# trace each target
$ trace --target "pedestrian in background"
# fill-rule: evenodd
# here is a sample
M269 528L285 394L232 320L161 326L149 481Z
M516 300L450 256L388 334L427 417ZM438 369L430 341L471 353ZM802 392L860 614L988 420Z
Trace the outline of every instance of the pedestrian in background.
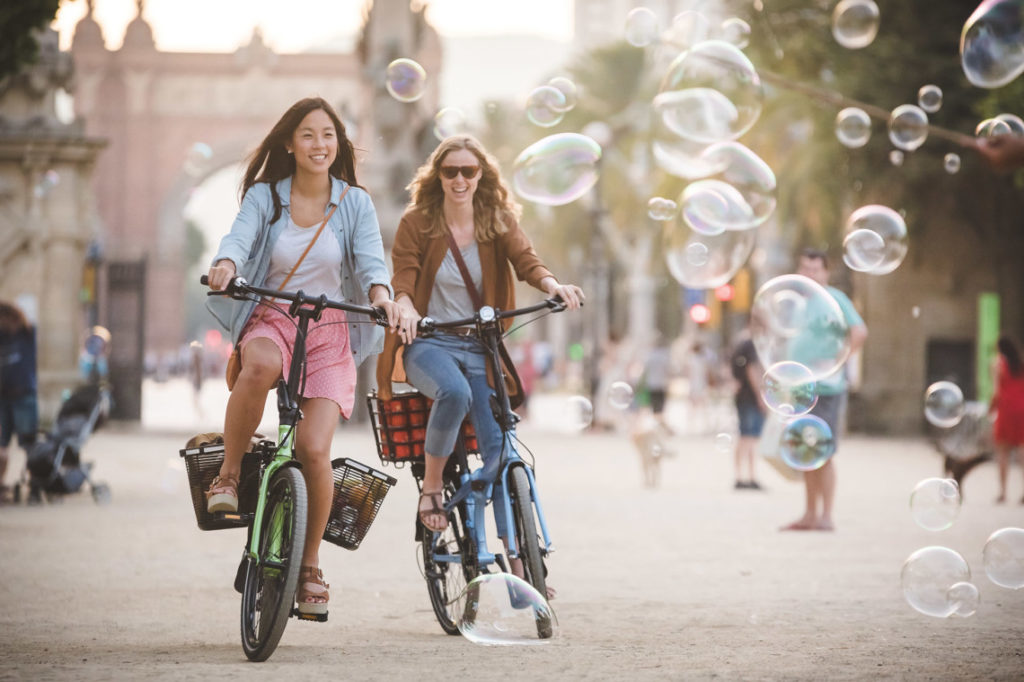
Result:
M736 444L734 457L735 477L735 488L761 490L755 475L755 451L757 442L761 434L765 418L765 403L762 395L763 369L758 359L755 347L749 333L749 328L742 332L741 339L731 356L731 368L732 374L737 383L734 399L739 425L739 436ZM747 473L746 479L741 475L745 466Z
M36 441L39 423L37 391L36 328L29 323L21 309L10 303L0 301L0 500L7 500L8 488L4 482L9 459L9 446L14 436L17 436L18 445L27 452Z
M999 494L995 502L1003 503L1006 498L1008 471L1011 451L1015 450L1018 461L1024 471L1024 406L1024 362L1017 344L1007 335L1001 335L997 342L997 355L993 364L993 373L995 392L990 403L989 411L995 413L993 433L998 465L999 483ZM1024 505L1024 497L1020 502Z

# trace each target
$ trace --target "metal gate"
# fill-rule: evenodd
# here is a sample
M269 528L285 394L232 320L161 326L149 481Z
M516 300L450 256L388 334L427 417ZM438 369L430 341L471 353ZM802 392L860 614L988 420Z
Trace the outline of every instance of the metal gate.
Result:
M144 352L146 263L144 259L136 261L120 261L110 262L107 267L107 296L106 315L111 336L111 347L109 361L109 377L112 395L111 418L137 421L141 419L143 373L144 369Z

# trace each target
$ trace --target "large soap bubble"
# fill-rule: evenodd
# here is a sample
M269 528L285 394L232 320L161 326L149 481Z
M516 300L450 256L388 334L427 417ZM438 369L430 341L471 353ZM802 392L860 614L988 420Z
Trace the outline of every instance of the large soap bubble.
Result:
M749 43L751 28L749 24L744 20L738 17L730 17L723 21L719 29L721 39L741 49L745 48Z
M956 593L950 594L952 587L959 583L970 582L970 571L966 560L957 552L946 547L933 546L920 549L910 555L904 563L901 573L901 583L904 597L908 604L922 614L942 618L951 616L961 608Z
M695 45L674 60L662 80L659 91L653 102L655 113L675 133L690 140L707 144L737 138L752 127L760 115L762 107L763 91L760 79L752 63L737 47L723 41L709 40Z
M873 0L842 0L834 8L832 18L832 30L835 40L841 45L849 49L859 49L870 45L876 37L878 31L880 14L877 6Z
M713 170L705 179L725 184L728 188L719 186L719 192L726 196L737 196L735 200L729 200L729 208L715 224L722 229L741 230L756 227L768 220L776 206L776 177L771 168L754 152L738 142L729 141L710 145L699 155L699 160Z
M878 261L868 272L879 275L891 273L904 261L908 248L907 227L902 216L893 209L879 205L868 205L855 210L849 217L846 224L846 232L848 236L859 232L858 244L862 249L863 260L851 261L851 268L854 264L861 266ZM872 232L881 240L882 246L879 253L877 242L861 230ZM844 241L844 247L849 254L849 246Z
M447 137L465 132L467 128L467 124L465 116L461 109L454 107L444 107L435 114L433 131L436 138L443 141Z
M836 451L836 443L831 429L823 419L814 415L808 414L789 421L784 428L780 443L780 457L790 467L798 471L812 471L821 468Z
M598 163L601 157L601 148L592 138L576 133L559 133L539 140L522 151L514 162L512 181L515 191L526 200L548 205L564 205L582 197L598 179Z
M950 381L940 381L932 384L927 388L924 398L924 411L926 419L932 424L941 428L951 428L960 422L964 413L964 398L960 387Z
M961 498L959 488L954 479L928 478L919 482L915 487L910 496L910 504L911 514L916 524L927 530L938 531L951 527L959 513L961 505Z
M986 88L997 88L1009 83L1024 71L1024 0L986 0L978 6L965 23L960 40L960 52L962 68L969 81L976 86Z
M885 254L885 242L879 234L869 229L855 229L847 234L844 238L843 245L844 250L843 261L852 270L863 272L870 272L881 265Z
M809 278L799 275L784 275L769 280L756 293L751 310L751 333L761 364L768 367L783 361L797 362L808 368L816 381L830 378L838 372L850 354L847 323L839 304L824 287Z
M764 373L762 392L765 403L771 410L787 418L808 413L817 403L817 384L810 370L798 362L784 361L773 365Z
M993 533L986 542L983 549L983 565L986 574L992 582L999 586L1011 589L1019 589L1024 588L1024 529L1011 527L1001 529Z
M627 14L625 26L625 35L627 42L636 47L643 47L652 43L657 37L659 29L657 17L652 10L645 7L636 7Z
M694 180L706 177L717 170L708 160L700 157L708 144L693 141L679 135L673 131L659 118L656 117L652 124L651 149L653 160L661 169L677 177L689 180Z
M422 66L414 60L406 58L401 58L393 61L386 67L386 89L393 98L402 102L412 102L421 98L424 93L426 78L426 72Z
M482 574L474 579L467 585L463 598L464 602L463 613L458 623L459 630L465 638L476 644L489 645L528 645L545 644L558 634L558 623L554 612L543 596L526 581L508 573Z

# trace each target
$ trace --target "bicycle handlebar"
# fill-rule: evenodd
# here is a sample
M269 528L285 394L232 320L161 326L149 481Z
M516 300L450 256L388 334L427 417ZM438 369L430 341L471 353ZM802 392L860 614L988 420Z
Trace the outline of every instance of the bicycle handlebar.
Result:
M416 326L420 333L428 334L436 330L456 327L475 326L486 326L508 318L548 309L554 312L560 312L566 310L566 304L557 296L526 307L503 311L487 306L482 307L474 316L450 321L441 322L428 317L421 318Z
M301 291L295 292L288 292L249 285L247 281L241 276L236 276L229 281L228 285L224 290L207 292L207 296L228 296L241 300L249 300L249 296L254 294L265 297L277 298L291 302L297 306L307 305L322 308L332 308L348 312L359 313L369 316L377 325L385 327L389 326L386 311L381 308L331 300L324 295L316 296L310 296ZM207 275L202 275L199 282L203 285L208 286L209 280Z

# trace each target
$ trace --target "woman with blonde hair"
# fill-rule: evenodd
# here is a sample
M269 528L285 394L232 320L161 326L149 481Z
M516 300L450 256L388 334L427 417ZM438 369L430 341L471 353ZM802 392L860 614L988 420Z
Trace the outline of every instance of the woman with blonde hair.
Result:
M406 381L434 400L427 424L425 446L425 474L417 513L424 528L440 533L448 524L442 505L442 474L464 418L470 414L486 467L496 465L502 450L502 431L491 413L490 400L493 390L488 382L485 351L467 329L440 330L429 338L416 337L417 321L426 316L442 321L471 317L483 305L507 310L515 307L513 274L548 295L561 297L569 309L577 309L585 298L579 286L560 283L538 257L528 237L519 226L520 209L511 196L494 158L470 135L456 135L443 140L416 173L408 188L412 198L397 230L392 253L394 274L391 283L401 315L397 332L388 334L378 365L377 382L382 398L390 398L391 380ZM507 536L506 521L496 514L499 537Z

